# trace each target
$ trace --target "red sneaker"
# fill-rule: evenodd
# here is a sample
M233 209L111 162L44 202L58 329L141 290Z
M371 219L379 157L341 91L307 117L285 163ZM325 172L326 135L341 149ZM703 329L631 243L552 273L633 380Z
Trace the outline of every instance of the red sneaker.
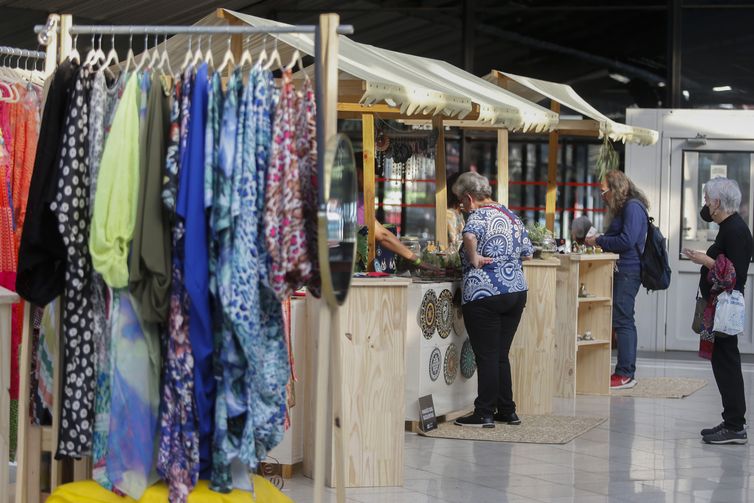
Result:
M638 383L634 378L626 376L622 376L617 374L612 374L610 388L614 390L627 389L633 388Z

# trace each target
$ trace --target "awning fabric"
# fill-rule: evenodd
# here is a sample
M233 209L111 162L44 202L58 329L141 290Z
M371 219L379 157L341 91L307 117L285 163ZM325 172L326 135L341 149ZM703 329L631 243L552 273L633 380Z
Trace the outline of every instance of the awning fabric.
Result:
M355 42L341 35L339 54L340 79L355 78L365 82L365 90L360 102L367 105L382 102L398 107L404 114L437 114L464 119L478 104L480 113L479 122L512 130L550 131L557 125L557 114L442 61L399 53ZM314 36L310 34L270 34L244 37L244 48L252 47L255 58L263 44L269 54L276 47L283 62L287 64L296 49L306 55L314 55ZM282 23L225 9L226 15L253 26L286 26ZM187 48L187 35L167 40L171 61L182 61ZM211 42L214 62L219 64L227 47L226 37L215 37ZM196 25L224 25L225 21L212 14L200 20ZM194 50L199 42L198 36L193 36ZM205 36L204 45L210 44Z
M657 142L659 135L657 131L645 128L635 127L619 123L607 117L593 107L574 91L572 87L568 85L526 77L499 71L493 71L487 78L496 79L496 72L511 79L528 90L536 93L542 97L550 98L575 111L598 122L600 126L600 137L607 135L611 140L642 145L651 145Z

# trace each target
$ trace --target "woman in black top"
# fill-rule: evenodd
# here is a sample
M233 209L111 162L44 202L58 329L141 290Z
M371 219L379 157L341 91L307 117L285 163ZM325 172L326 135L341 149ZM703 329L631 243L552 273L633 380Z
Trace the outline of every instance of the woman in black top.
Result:
M738 212L742 194L735 180L724 178L714 178L705 185L704 194L705 204L699 214L704 221L718 223L719 229L715 241L706 252L686 249L682 251L694 262L701 265L699 288L704 298L708 300L712 285L708 279L708 271L714 266L716 258L722 253L735 267L736 279L735 289L743 294L753 248L751 232ZM745 414L746 408L743 377L737 336L731 336L714 332L714 347L711 360L713 371L723 403L723 422L715 427L702 430L701 434L705 443L720 444L745 444L747 440Z

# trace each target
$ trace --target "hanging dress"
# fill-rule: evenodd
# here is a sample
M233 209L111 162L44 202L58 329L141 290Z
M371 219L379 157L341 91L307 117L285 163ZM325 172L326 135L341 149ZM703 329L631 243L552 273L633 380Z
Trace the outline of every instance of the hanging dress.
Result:
M269 178L268 171L271 167L271 152L274 142L272 122L277 102L272 74L268 71L262 71L256 80L254 90L254 106L257 192L257 213L260 217L256 239L259 252L259 280L260 330L253 332L249 347L253 350L247 356L251 373L250 396L250 408L252 415L254 450L241 450L248 456L244 461L253 468L282 440L284 429L286 406L285 388L289 373L289 364L284 338L284 326L281 304L271 286L273 282L269 272L271 257L265 245L264 234L265 223L261 217L264 213L267 202L273 202L278 208L282 208L281 201L267 198L266 182Z
M270 164L268 170L265 196L266 206L264 215L266 244L270 255L270 285L281 302L307 283L311 279L312 269L306 237L301 186L301 176L296 146L296 130L297 100L290 70L284 70L279 100L275 112L273 127L274 132ZM302 133L308 133L308 126Z
M243 143L243 119L247 101L243 97L244 89L242 76L238 67L230 76L223 105L219 141L218 155L213 165L214 174L208 199L211 204L210 217L210 228L214 249L215 261L211 260L213 293L216 302L215 313L216 326L215 353L218 364L215 369L218 384L215 405L215 423L211 488L216 491L227 493L234 487L231 465L238 460L244 427L246 423L248 396L246 382L247 365L243 350L233 329L232 317L233 277L233 258L236 252L233 248L233 182L235 172L243 170L243 150L249 147ZM254 190L248 184L246 190ZM246 467L242 466L242 471L246 473Z
M39 306L45 306L53 299L62 293L65 280L65 265L67 254L59 229L56 215L50 208L50 203L55 199L60 173L59 168L64 128L71 97L70 92L78 67L67 60L60 64L53 77L45 104L28 197L27 207L20 247L16 283L16 291L25 299Z
M175 87L171 112L171 124L168 143L162 193L163 205L172 218L172 249L171 290L167 348L164 368L157 469L161 477L167 481L169 488L169 502L174 503L185 503L199 476L199 437L193 379L194 361L189 335L189 302L183 280L184 234L185 230L183 220L177 212L178 182L185 164L190 116L190 99L193 81L193 71L190 67Z
M89 106L92 76L88 69L80 68L71 95L65 126L59 167L60 177L55 198L50 207L58 218L59 232L67 249L67 257L61 317L63 340L63 385L60 426L56 458L70 457L79 458L90 451L94 418L94 363L91 270L92 266L88 249L89 233L89 165L88 148Z

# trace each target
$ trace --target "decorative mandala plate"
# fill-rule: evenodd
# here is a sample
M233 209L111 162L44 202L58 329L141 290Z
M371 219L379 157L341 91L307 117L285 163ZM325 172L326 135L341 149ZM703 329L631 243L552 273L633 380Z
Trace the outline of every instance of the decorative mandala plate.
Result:
M431 339L436 328L437 316L437 297L434 291L430 289L424 295L421 306L419 316L419 324L423 334L426 339Z
M444 377L446 384L451 385L454 381L458 372L459 357L457 347L455 343L451 343L446 350L444 360Z
M444 289L439 296L437 304L437 320L436 324L438 333L441 338L447 338L453 329L453 297L449 289Z
M454 331L457 335L462 337L466 335L466 331L464 323L461 302L462 302L461 295L461 288L458 288L455 292L452 303L453 311L452 322Z
M442 356L441 352L439 348L435 347L432 351L430 355L429 364L429 375L432 382L436 381L439 376L442 365Z
M460 368L462 376L468 379L473 376L477 368L474 353L469 339L467 339L463 342L460 359Z

